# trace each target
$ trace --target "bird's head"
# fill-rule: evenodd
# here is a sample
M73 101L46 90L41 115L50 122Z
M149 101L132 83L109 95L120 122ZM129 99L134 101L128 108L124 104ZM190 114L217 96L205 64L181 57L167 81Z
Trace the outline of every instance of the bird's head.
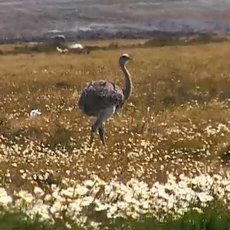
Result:
M132 60L130 56L127 54L122 54L119 59L119 64L121 65L125 65L128 61Z

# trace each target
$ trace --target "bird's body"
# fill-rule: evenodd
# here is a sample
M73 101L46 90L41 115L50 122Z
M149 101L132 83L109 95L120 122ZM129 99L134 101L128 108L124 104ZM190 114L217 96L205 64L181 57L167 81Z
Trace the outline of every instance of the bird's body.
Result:
M82 93L78 102L79 107L82 112L89 116L96 116L97 118L91 129L91 142L92 144L94 134L97 130L104 145L105 144L103 122L105 122L108 118L114 114L117 109L122 107L124 103L129 97L131 94L132 88L132 84L131 77L125 65L130 59L127 54L124 54L120 57L119 62L120 66L125 75L125 86L123 90L118 86L108 81L102 80L95 81L90 83L84 88Z
M79 100L78 106L86 115L91 116L97 116L100 112L108 107L113 106L117 109L118 107L122 107L122 105L124 102L124 97L122 89L118 86L110 82L102 80L98 80L100 81L95 81L91 83L86 87L85 87Z

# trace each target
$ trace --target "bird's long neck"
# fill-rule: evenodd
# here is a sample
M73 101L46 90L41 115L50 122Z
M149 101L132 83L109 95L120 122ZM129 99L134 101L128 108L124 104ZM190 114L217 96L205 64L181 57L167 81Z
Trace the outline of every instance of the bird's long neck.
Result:
M125 77L125 81L124 90L123 88L124 99L127 100L130 96L131 95L133 86L131 76L125 64L120 64L120 66L123 72L124 72Z

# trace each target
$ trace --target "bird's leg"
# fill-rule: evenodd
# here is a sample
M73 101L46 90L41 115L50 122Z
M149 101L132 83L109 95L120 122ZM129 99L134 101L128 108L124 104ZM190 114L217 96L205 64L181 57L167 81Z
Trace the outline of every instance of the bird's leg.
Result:
M105 141L104 132L103 122L100 127L98 129L100 138L103 144L104 145L105 145Z
M99 115L94 123L91 128L91 133L90 142L90 146L92 146L92 145L96 131L98 130L101 125L102 121L101 120L102 115L100 113Z
M90 146L91 148L94 138L95 134L96 133L91 130L90 142Z
M111 106L107 108L101 111L101 112L98 116L95 122L92 126L91 130L91 134L90 145L92 145L92 141L93 143L94 136L97 130L99 131L100 138L103 144L105 144L104 137L104 129L102 125L103 122L106 121L109 117L113 115L115 110L115 106Z
M100 115L99 115L96 120L94 124L92 125L91 130L90 145L91 147L95 136L96 131L99 129L100 125Z

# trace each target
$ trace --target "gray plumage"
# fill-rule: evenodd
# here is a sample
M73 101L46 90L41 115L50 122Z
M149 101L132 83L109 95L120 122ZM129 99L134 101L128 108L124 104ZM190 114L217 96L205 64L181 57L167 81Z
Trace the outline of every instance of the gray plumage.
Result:
M86 115L91 116L97 116L100 112L102 110L112 105L116 107L117 110L117 108L122 106L124 102L124 95L122 89L118 86L114 84L107 81L101 80L90 83L85 89L84 89L80 98L79 103L79 107Z
M113 115L116 110L122 107L125 101L130 97L132 90L132 84L131 77L126 67L126 63L131 59L127 54L123 54L119 59L119 63L121 68L124 73L125 77L125 85L123 90L118 86L108 81L100 80L92 82L84 88L82 93L78 102L79 107L82 112L89 116L96 116L97 118L91 129L91 144L92 144L95 132L98 131L101 139L102 143L105 144L103 122L105 122L109 117Z

